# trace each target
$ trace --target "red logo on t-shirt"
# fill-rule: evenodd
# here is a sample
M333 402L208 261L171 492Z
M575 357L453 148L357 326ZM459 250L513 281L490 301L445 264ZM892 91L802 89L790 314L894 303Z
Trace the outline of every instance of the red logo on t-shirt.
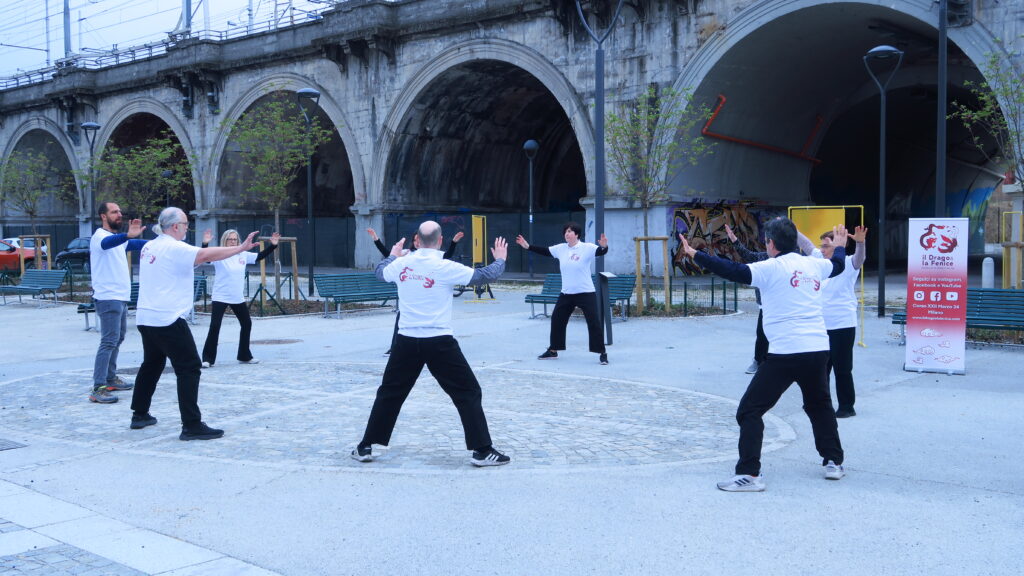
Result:
M804 273L801 271L794 271L789 283L793 287L798 287L805 284L809 281L813 282L813 290L817 292L820 288L820 281L813 279L804 277Z
M408 267L404 267L399 276L399 281L404 282L408 280L423 280L423 288L430 288L435 284L435 280L425 276L411 273L414 271Z
M155 257L148 248L149 247L144 247L140 254L140 262L142 258L148 259L148 263L151 264L155 261Z
M574 261L578 261L580 260L580 256L578 254L574 253L572 255L571 253L570 259Z

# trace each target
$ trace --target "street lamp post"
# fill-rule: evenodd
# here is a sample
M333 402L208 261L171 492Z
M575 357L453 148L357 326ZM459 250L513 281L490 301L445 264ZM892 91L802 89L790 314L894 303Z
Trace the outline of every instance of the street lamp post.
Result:
M95 192L94 150L94 145L97 131L101 128L100 124L93 122L85 122L80 124L80 128L84 132L89 148L89 197L83 200L84 211L90 219L92 216L93 197Z
M308 295L312 298L314 291L314 269L316 254L315 237L315 220L313 214L312 188L313 174L312 165L314 155L311 151L307 167L307 227L310 231L310 248L311 252L308 267ZM312 120L311 113L317 107L321 92L311 88L305 88L297 91L296 95L299 107L303 114L308 133L311 129ZM307 101L312 102L312 107L307 109Z
M534 200L534 186L533 161L539 149L539 143L532 139L525 142L523 148L529 162L528 223L528 232L529 238L533 239L533 226L534 218L533 214ZM532 252L528 252L528 266L530 278L534 278L533 261Z
M896 48L888 45L882 45L871 49L863 58L867 71L880 90L880 135L879 168L879 206L878 229L879 250L878 307L878 317L885 317L885 273L886 263L885 256L886 232L885 228L886 218L886 89L901 64L904 53ZM896 57L895 64L884 81L872 70L871 63L889 60Z
M597 45L595 52L595 103L594 107L595 153L595 198L594 207L595 221L594 242L598 241L604 232L605 170L605 100L604 75L605 71L603 43L613 31L625 0L618 0L616 8L607 28L601 36L597 35L590 26L585 17L579 0L575 0L578 15L582 25ZM599 301L599 318L603 319L606 335L606 344L612 344L612 332L611 315L607 314L608 308L608 296L602 276L604 269L604 258L596 258L595 263L595 271L598 277L597 294Z

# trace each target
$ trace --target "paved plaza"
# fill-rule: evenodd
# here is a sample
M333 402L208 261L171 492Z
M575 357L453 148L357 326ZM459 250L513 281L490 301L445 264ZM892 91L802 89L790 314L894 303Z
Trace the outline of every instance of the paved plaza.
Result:
M615 321L608 367L587 351L583 319L570 321L568 348L557 360L536 360L547 344L549 320L530 318L523 287L500 285L493 300L455 299L455 333L479 378L494 445L512 457L510 466L480 470L469 465L457 412L425 370L405 405L391 443L372 464L355 463L347 455L361 435L384 367L394 316L385 311L254 320L253 352L263 362L249 366L232 361L238 326L230 315L222 331L219 363L203 373L199 400L206 423L226 430L222 440L181 442L173 372L164 372L151 411L160 424L141 430L129 430L131 392L120 392L117 405L97 405L86 401L97 339L70 305L39 307L34 301L0 307L5 344L0 364L0 574L286 574L818 574L1006 574L1018 571L1024 528L1024 464L1014 451L1020 446L1024 349L1007 347L969 348L966 376L905 373L897 329L868 311L863 343L854 350L858 417L839 421L849 476L838 482L825 482L796 387L787 393L765 421L764 494L731 494L715 490L715 482L730 477L736 456L735 408L748 382L757 309L747 300L730 316ZM141 361L141 341L131 318L118 364L130 382ZM209 320L201 314L193 332L201 345Z

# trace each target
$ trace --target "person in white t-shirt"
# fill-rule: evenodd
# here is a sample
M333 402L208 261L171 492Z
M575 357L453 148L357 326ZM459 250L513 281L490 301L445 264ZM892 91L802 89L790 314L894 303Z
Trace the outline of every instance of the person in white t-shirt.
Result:
M827 371L829 342L822 313L821 286L826 279L841 274L844 269L846 230L841 225L834 229L836 247L831 261L798 254L797 229L790 219L779 218L768 221L764 228L769 259L751 264L741 264L694 250L680 233L681 248L700 266L726 279L760 288L762 298L763 328L769 342L769 350L765 362L758 368L738 406L736 418L740 428L739 455L734 478L716 484L720 490L738 492L764 491L765 487L761 474L760 460L764 428L763 417L794 381L800 387L805 411L811 422L816 449L821 457L826 479L838 480L846 474L843 465L844 455L832 406Z
M202 352L202 368L212 368L216 363L219 334L226 308L230 307L239 323L240 327L239 341L236 358L240 363L255 364L260 361L254 358L250 349L250 341L252 322L243 294L244 288L246 267L266 259L278 246L280 234L275 232L270 238L268 245L258 253L248 251L213 263L215 270L214 284L212 292L212 309L210 325ZM241 244L240 236L236 229L228 229L221 236L220 246L233 247ZM209 229L204 232L202 247L207 248L212 237L212 233Z
M856 335L858 303L855 288L859 273L866 258L866 250L865 243L867 228L857 225L854 234L849 236L856 246L854 254L845 258L845 268L842 274L825 281L822 288L822 297L824 301L823 314L830 345L829 371L835 374L837 408L835 413L837 418L845 418L854 416L855 391L852 373L853 363L853 351ZM815 253L826 259L832 258L836 246L833 232L829 231L821 235L821 249Z
M133 386L116 375L119 347L125 338L127 327L127 311L131 293L131 273L127 258L127 251L138 252L147 242L139 238L145 228L138 219L130 221L127 233L122 233L123 217L120 207L113 202L101 202L98 211L102 226L95 231L90 241L90 266L94 301L101 336L94 363L93 386L88 399L92 402L106 404L115 403L118 399L111 391L131 390Z
M577 307L583 311L588 330L590 352L599 354L599 363L607 366L608 360L599 313L599 305L593 280L592 271L595 258L608 252L608 238L602 233L597 245L582 241L582 228L575 222L568 222L563 227L564 243L548 247L531 245L521 234L515 239L519 246L532 252L558 259L562 283L561 291L551 315L549 347L538 359L553 359L558 357L558 351L566 349L566 330L569 319Z
M388 445L401 408L425 365L443 390L452 399L461 419L467 449L473 451L469 462L477 467L504 465L511 460L493 447L482 405L482 391L453 334L451 321L454 285L478 285L493 282L504 272L507 245L503 237L496 238L492 250L494 262L482 268L471 268L443 258L440 250L443 240L440 225L432 220L420 224L414 243L418 249L403 256L405 237L393 245L389 257L382 260L376 268L377 279L397 284L401 314L398 335L375 398L363 437L350 456L363 463L374 460L372 444Z
M154 230L159 236L145 245L140 255L140 292L137 306L136 325L142 337L143 361L136 378L131 407L133 411L130 429L140 429L157 424L157 419L148 413L157 384L169 358L177 379L177 395L182 424L180 440L208 440L223 436L223 430L211 428L203 422L198 404L198 393L202 363L186 319L194 303L194 268L202 263L219 261L237 255L254 247L253 239L258 232L253 232L238 246L200 248L183 242L189 228L187 215L180 208L168 207L162 211Z

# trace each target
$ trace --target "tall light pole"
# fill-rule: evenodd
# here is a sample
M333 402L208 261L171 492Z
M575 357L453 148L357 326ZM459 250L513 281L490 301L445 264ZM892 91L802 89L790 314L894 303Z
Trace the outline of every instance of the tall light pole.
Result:
M937 100L937 129L936 164L935 215L939 219L945 217L945 213L947 134L946 125L947 117L948 51L947 47L948 27L948 0L939 0L939 22Z
M885 317L885 273L886 263L885 256L886 234L885 228L886 216L886 89L901 64L904 53L896 48L888 45L882 45L871 49L863 58L867 71L880 90L881 108L880 117L879 172L879 209L878 228L879 248L878 317ZM883 83L870 65L874 62L884 62L895 58L895 64Z
M314 268L316 256L315 238L316 238L312 196L313 190L313 172L312 168L313 152L311 151L309 160L307 164L307 227L310 231L310 248L311 252L308 267L308 296L312 298L314 291ZM312 120L311 114L317 107L321 92L311 88L303 88L296 92L298 104L303 114L308 134L311 130ZM312 107L307 109L307 102L312 102Z
M534 218L533 214L534 202L534 182L533 161L539 149L539 144L536 140L530 139L524 143L523 148L524 152L528 159L529 165L528 213L528 232L529 238L533 239L533 226ZM534 277L532 252L528 252L528 266L530 278Z
M80 128L85 135L89 148L89 196L83 203L87 217L91 219L92 215L93 198L95 191L94 151L94 145L97 131L101 128L100 124L93 122L85 122L80 124Z
M597 45L595 52L595 104L594 109L595 151L595 201L594 205L595 221L594 242L598 241L604 232L605 168L605 119L604 56L603 43L612 32L620 14L624 0L618 0L616 8L607 28L602 35L597 35L590 26L584 14L579 0L575 0L578 15L582 25ZM606 344L612 344L612 334L611 315L607 314L608 306L607 294L600 276L604 269L604 258L596 258L595 263L595 271L598 277L597 294L599 301L599 318L603 318L606 334Z

